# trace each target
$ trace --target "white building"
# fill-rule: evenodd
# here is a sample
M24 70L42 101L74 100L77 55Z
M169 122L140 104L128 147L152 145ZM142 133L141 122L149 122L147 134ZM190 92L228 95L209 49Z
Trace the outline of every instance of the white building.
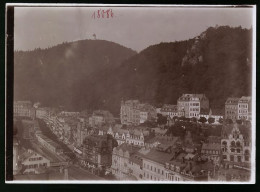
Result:
M238 119L245 120L251 120L251 97L247 97L243 96L239 99L238 104Z

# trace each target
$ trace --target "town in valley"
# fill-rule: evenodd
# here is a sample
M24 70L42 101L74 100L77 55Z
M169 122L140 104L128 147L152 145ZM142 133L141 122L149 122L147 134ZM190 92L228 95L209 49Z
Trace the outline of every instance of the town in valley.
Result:
M251 97L245 96L238 98L227 98L224 110L217 110L208 107L210 102L205 94L184 94L179 97L177 105L163 104L160 108L147 103L142 103L138 100L121 100L120 117L114 117L109 111L100 109L89 112L74 112L61 109L42 106L39 102L35 103L28 101L14 101L13 111L14 117L13 162L13 170L14 180L120 180L143 181L250 181L251 169L251 155L252 151L251 134Z
M11 183L41 182L74 183L215 183L239 183L246 184L255 182L255 88L255 20L256 6L157 6L111 6L96 5L80 6L33 6L14 6L13 34L7 34L7 42L14 43L7 46L7 83L14 85L8 89L6 113L6 180Z

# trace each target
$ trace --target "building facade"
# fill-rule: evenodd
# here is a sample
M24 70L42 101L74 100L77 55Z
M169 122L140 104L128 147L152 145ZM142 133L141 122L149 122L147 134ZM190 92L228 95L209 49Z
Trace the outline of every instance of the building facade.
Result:
M251 97L247 97L243 96L239 99L238 104L238 119L245 120L251 120Z
M50 167L50 160L39 154L34 151L30 150L27 151L21 155L19 159L20 163L23 168L23 174L29 173L33 173L33 174L37 173L37 169L40 168L45 168Z
M180 112L184 110L186 119L187 118L191 118L194 117L198 119L200 114L201 104L200 97L198 95L200 94L184 94L178 99L177 104L179 113ZM205 102L203 102L203 106L205 107L206 106Z
M108 134L103 136L99 135L90 135L85 138L83 144L83 157L85 161L92 165L96 167L104 168L109 167L112 165L112 154L113 148L117 146L117 142L116 141L111 135Z
M225 119L231 119L234 123L238 118L238 103L240 99L238 98L231 97L227 99L225 103Z
M250 140L251 135L249 129L245 127L243 127L243 125L234 124L232 125L227 125L223 127L222 132L221 146L222 152L222 158L224 162L233 166L234 164L236 165L247 164L249 165L251 161L251 138Z
M31 101L14 101L13 106L13 113L14 117L20 116L21 117L27 117L34 118L35 116L35 109L34 109Z
M120 180L130 180L135 179L131 176L133 175L136 175L136 170L130 160L130 157L136 152L140 149L131 145L124 143L118 146L113 149L112 160L112 167L111 165L113 175L114 175Z

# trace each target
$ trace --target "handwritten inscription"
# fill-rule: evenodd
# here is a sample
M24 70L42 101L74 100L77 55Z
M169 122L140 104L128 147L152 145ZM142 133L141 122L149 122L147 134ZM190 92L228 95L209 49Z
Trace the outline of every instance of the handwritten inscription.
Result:
M96 11L92 14L92 18L94 19L109 18L113 18L114 16L113 10L111 9L100 9Z

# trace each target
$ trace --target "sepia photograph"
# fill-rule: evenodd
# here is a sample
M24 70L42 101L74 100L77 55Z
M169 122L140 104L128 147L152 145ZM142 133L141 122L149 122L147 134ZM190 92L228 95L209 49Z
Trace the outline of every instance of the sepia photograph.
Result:
M12 8L14 16L7 17L6 64L7 73L12 75L12 93L11 104L5 109L11 111L6 120L6 183L145 183L158 184L162 183L223 184L255 184L255 158L256 82L255 78L256 60L256 5L235 5L226 6L200 5L154 5L66 4L7 4L6 8ZM9 31L14 31L11 39Z

